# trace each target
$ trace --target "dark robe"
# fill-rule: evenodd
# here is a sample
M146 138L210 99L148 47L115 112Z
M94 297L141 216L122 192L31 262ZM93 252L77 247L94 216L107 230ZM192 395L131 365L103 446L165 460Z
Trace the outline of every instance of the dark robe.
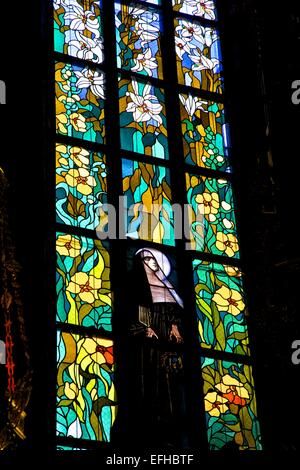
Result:
M177 448L183 447L185 438L184 421L185 409L184 386L183 353L183 345L176 342L175 338L170 337L172 325L176 325L182 337L181 319L183 314L183 308L173 298L168 291L165 296L168 301L162 302L154 302L143 262L140 259L140 265L135 270L135 284L138 288L131 308L132 316L130 326L131 357L130 364L131 369L129 375L133 384L129 405L131 410L131 415L134 439L144 447L167 447L171 446ZM158 338L154 337L150 338L146 336L147 325L154 330ZM145 321L145 312L148 312L148 321ZM143 314L141 319L141 306Z

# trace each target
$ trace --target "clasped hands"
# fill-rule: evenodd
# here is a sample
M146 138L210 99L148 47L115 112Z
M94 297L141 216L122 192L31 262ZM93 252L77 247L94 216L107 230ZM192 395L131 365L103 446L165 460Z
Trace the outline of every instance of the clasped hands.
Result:
M183 341L183 339L178 330L177 325L175 325L173 324L171 328L170 335L169 335L171 340L174 338L177 343L182 343ZM154 330L150 327L147 327L146 332L146 337L151 338L155 337L156 338L158 339L158 337Z

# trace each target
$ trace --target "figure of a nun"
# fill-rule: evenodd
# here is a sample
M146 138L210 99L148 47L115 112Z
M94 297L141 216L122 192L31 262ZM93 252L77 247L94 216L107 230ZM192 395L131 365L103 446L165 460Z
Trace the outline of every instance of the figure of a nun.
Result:
M137 251L135 255L134 278L134 285L131 329L131 335L133 346L133 365L135 375L136 395L134 400L135 414L138 418L138 430L143 438L147 435L148 446L171 446L178 447L183 445L184 413L185 408L182 351L183 341L181 321L183 312L183 303L172 284L168 279L171 271L171 265L166 255L155 249L145 248Z

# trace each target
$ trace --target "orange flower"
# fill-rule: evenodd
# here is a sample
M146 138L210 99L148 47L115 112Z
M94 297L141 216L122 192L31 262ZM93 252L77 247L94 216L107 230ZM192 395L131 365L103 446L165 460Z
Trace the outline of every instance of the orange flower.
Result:
M90 372L92 371L97 374L98 367L105 364L109 365L113 365L113 344L111 340L104 339L93 337L82 338L78 343L78 353L76 361L84 371L89 370Z
M222 382L216 385L216 389L218 390L220 395L224 398L228 400L228 402L237 405L242 406L246 406L246 400L250 398L247 389L239 381L232 377L228 374L222 377Z
M112 346L108 347L104 347L103 345L97 345L96 350L96 352L100 352L104 357L106 359L106 363L111 366L114 362L113 353L113 348Z

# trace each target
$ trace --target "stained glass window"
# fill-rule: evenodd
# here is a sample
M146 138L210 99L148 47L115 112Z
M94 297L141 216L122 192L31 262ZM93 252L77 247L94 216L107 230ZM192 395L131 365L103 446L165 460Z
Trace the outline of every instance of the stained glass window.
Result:
M89 327L102 328L107 331L111 331L112 297L110 282L110 259L108 250L106 246L98 240L94 241L86 238L68 234L58 233L56 242L57 258L57 320L60 322Z
M236 354L249 354L247 327L245 321L246 309L246 303L242 279L242 274L239 268L225 264L213 263L196 259L193 262L196 308L197 312L200 346L204 348L210 348Z
M156 370L178 367L185 377L180 386L185 421L207 433L207 445L210 450L230 449L261 450L261 439L257 415L247 324L248 313L232 183L231 147L216 4L214 0L116 0L53 0L56 131L55 135L56 217L56 304L57 348L57 406L56 425L58 450L76 450L97 449L111 440L118 402L113 376L118 369L113 353L118 347L118 357L126 363L122 328L114 329L133 315L132 306L138 303L138 335L148 324L152 313L145 304L171 303L152 311L171 312L175 303L180 312L179 330L184 330L183 354L165 354ZM122 194L125 207L113 207L120 217L117 230L125 235L121 243L105 229L112 220L106 204L114 204ZM193 370L186 366L186 352L189 345L185 338L192 339L194 345ZM197 387L193 403L185 403L184 395L192 387ZM200 403L207 425L204 429L195 410ZM126 383L124 387L136 406L132 383ZM197 437L186 437L193 447L198 447ZM128 282L130 298L122 300ZM128 421L128 442L133 443ZM177 232L180 224L186 238Z
M94 337L90 337L58 331L57 340L57 361L58 365L57 378L57 404L56 427L58 436L102 441L106 442L110 441L110 432L116 416L116 397L113 379L114 368L113 341Z
M119 83L120 109L120 121L121 143L122 149L164 159L168 158L168 146L167 135L166 114L163 89L152 86L150 83L139 82L135 79L130 80L126 79L121 79Z
M183 18L175 18L175 43L178 77L179 83L189 86L212 92L223 93L222 64L219 35L217 30L213 27L204 26L199 23L189 21Z
M102 1L95 1L83 2L79 0L66 1L54 0L53 4L54 8L54 45L55 51L75 57L92 61L98 63L102 63L104 59L103 48L102 22L101 7Z
M217 360L210 358L202 358L202 376L204 384L204 398L208 439L210 450L217 450L225 448L232 449L235 447L240 450L262 450L261 442L260 427L257 418L257 408L251 368L247 365L230 361L221 360Z
M209 0L172 0L174 11L191 15L202 17L206 19L212 20L216 20L216 10L215 1Z
M107 203L107 177L106 158L102 153L89 151L81 147L68 145L56 144L56 200L57 222L84 228L89 229L94 229L98 227L101 215L99 209L100 206Z
M161 44L160 35L161 37L161 29L160 14L158 11L144 8L139 6L129 6L116 3L116 25L117 47L117 57L118 67L148 76L152 76L156 78L163 78L162 69Z
M183 138L184 156L186 163L215 170L230 171L228 158L229 150L229 138L228 127L225 118L223 104L205 100L191 94L179 94L180 102L181 124Z
M122 160L123 186L123 192L127 199L126 205L129 210L126 222L126 231L128 236L170 245L174 245L174 225L171 193L170 184L170 171L165 167L128 160Z
M101 71L92 69L87 66L79 66L68 63L56 62L56 128L58 133L64 135L95 142L104 143L105 139L104 110L104 99L105 95L104 86L104 75Z
M186 174L187 194L187 198L189 206L190 242L193 249L219 255L235 258L239 258L239 246L236 229L235 212L232 189L232 185L228 180L221 178L218 179L190 174Z

